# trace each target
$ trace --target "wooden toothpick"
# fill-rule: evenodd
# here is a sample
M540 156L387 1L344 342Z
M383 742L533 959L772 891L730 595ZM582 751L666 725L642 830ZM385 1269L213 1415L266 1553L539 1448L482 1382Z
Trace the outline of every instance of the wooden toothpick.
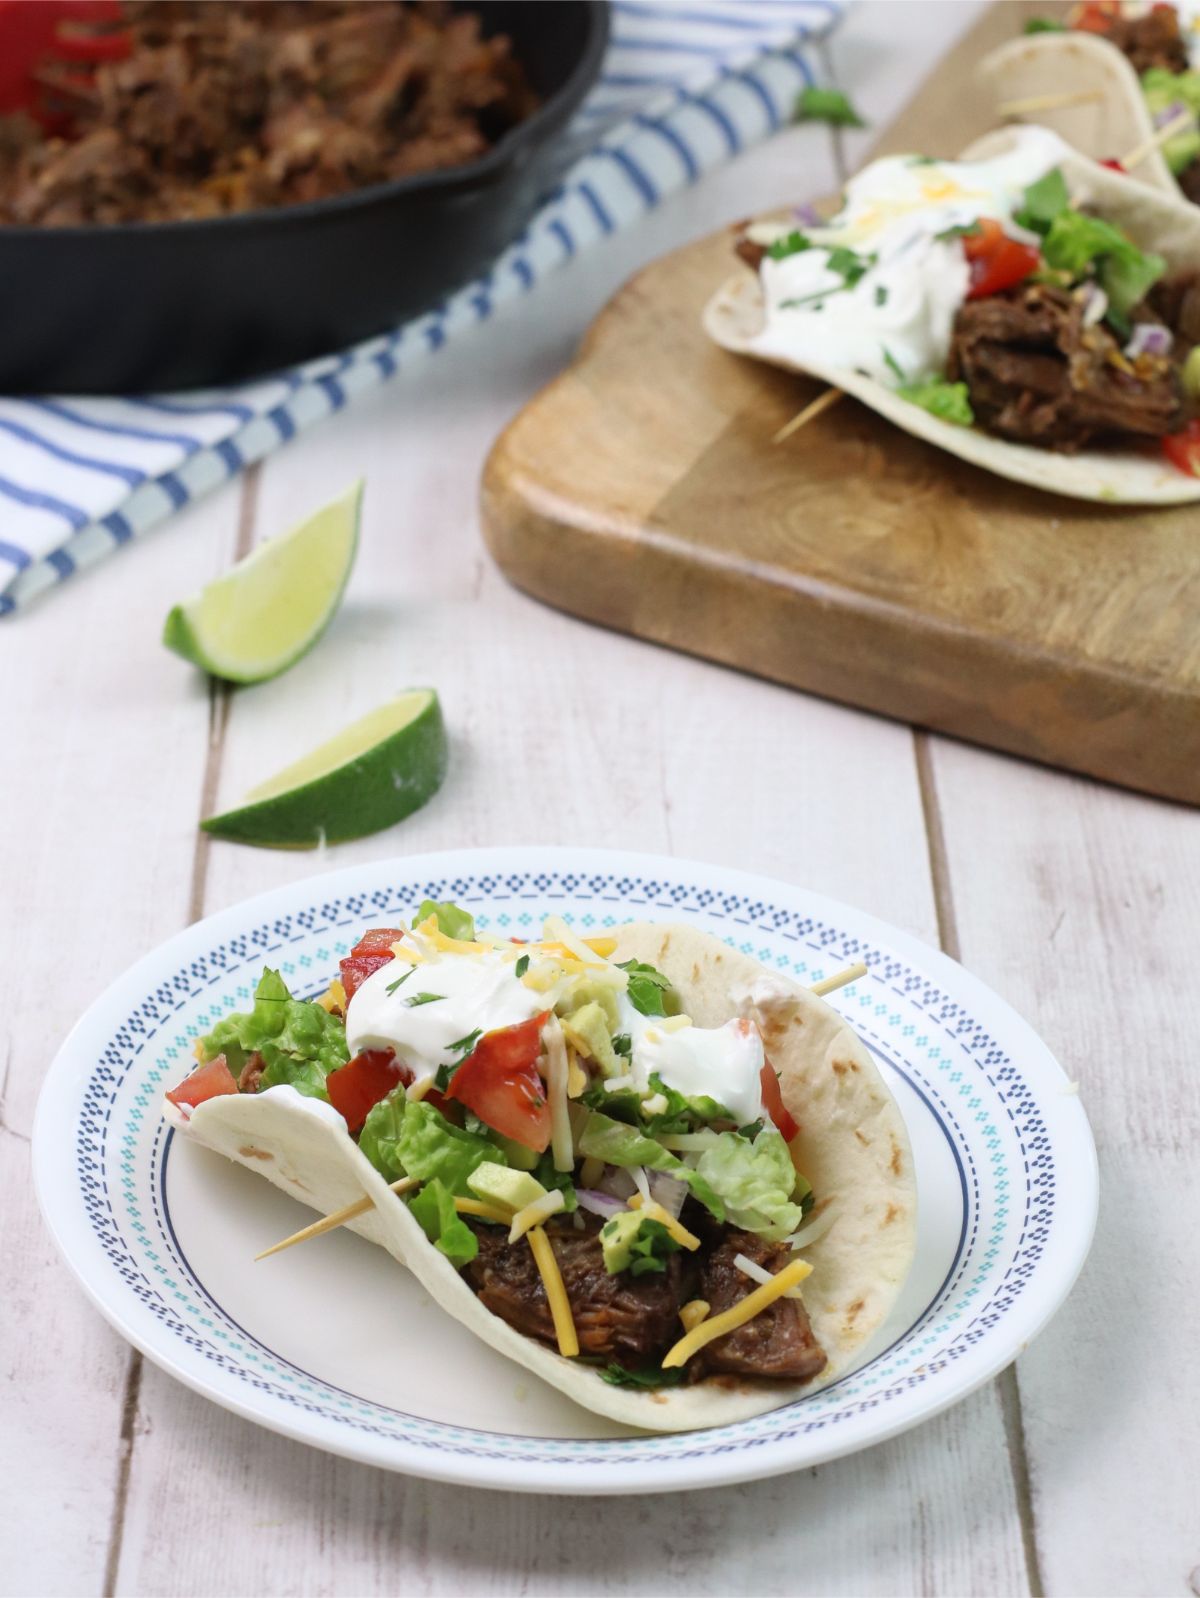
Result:
M254 1258L261 1260L340 1226L374 1207L374 1200L367 1196L309 1225L292 1235L273 1245ZM391 1192L402 1193L416 1185L416 1178L404 1177L390 1184Z
M1160 148L1174 136L1191 128L1195 121L1195 115L1189 107L1184 107L1164 124L1150 137L1137 146L1127 155L1120 159L1119 164L1124 171L1129 172L1156 149Z
M805 407L773 436L772 442L777 445L835 404L844 397L844 391L832 386Z
M997 113L1002 117L1027 115L1097 101L1103 98L1102 90L1063 91L1028 97L998 104Z
M812 985L809 991L816 995L821 996L847 985L867 974L869 968L863 963L859 962Z

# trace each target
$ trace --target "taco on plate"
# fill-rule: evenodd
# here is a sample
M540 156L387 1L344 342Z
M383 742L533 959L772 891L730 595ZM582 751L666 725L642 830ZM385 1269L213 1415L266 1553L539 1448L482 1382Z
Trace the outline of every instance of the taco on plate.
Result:
M724 348L820 378L854 396L907 431L1001 476L1079 498L1133 504L1166 504L1200 499L1200 425L1194 420L1200 377L1200 213L1081 157L1045 128L1010 128L983 138L956 163L902 155L876 160L848 184L840 210L826 221L788 220L748 224L736 242L743 267L716 292L704 311L704 328Z
M348 1223L404 1263L441 1306L489 1344L593 1411L650 1430L682 1430L739 1420L805 1395L844 1371L890 1311L912 1262L916 1208L915 1176L903 1120L867 1049L834 1011L808 991L693 927L632 923L603 938L581 938L557 920L533 944L477 936L470 916L451 904L424 904L410 929L375 929L364 936L321 1001L294 1000L276 971L263 973L252 1012L227 1016L197 1046L200 1068L165 1096L164 1115L176 1130L255 1170L325 1214L368 1196L374 1206Z
M1121 3L1117 0L1092 0L1069 8L1062 20L1035 17L1026 23L1026 37L1014 39L985 56L977 70L1000 108L1029 106L1035 119L1057 132L1082 153L1119 170L1121 157L1135 157L1129 171L1136 180L1198 204L1200 197L1200 7L1187 3Z

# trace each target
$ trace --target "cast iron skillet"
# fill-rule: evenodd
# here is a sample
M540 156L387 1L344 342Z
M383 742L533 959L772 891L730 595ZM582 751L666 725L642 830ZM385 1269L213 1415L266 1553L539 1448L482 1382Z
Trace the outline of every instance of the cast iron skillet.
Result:
M487 31L507 33L543 103L533 115L502 138L483 159L462 167L398 180L307 204L199 221L54 228L0 226L0 392L147 392L246 379L347 345L428 309L487 266L525 225L555 166L553 141L597 77L608 34L608 0L473 0Z

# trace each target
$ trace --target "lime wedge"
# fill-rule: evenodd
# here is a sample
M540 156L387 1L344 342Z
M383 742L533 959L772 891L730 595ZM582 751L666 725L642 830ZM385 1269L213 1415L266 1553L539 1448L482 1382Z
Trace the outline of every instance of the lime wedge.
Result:
M447 766L447 741L439 700L434 690L417 688L376 709L248 793L242 806L200 822L205 831L228 840L264 846L302 848L357 838L391 826L422 806L440 788Z
M266 542L191 599L171 610L164 625L163 644L216 677L239 683L255 683L277 675L299 660L323 633L338 606L356 555L363 484L359 483L288 532Z

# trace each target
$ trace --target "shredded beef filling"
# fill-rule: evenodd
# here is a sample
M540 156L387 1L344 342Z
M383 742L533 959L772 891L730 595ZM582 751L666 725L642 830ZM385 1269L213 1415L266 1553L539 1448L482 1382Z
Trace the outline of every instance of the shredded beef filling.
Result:
M1189 66L1187 47L1180 33L1178 15L1172 5L1155 6L1141 17L1116 17L1107 36L1128 58L1139 75L1153 68L1161 68L1173 73L1185 72Z
M773 1272L790 1262L791 1252L744 1232L715 1227L698 1258L684 1253L668 1256L665 1273L608 1273L599 1241L600 1219L587 1215L581 1230L569 1219L552 1221L545 1226L564 1282L583 1355L613 1360L632 1369L656 1364L684 1334L678 1311L691 1297L705 1298L714 1314L730 1308L756 1286L732 1261L739 1252ZM781 1298L746 1325L713 1342L688 1365L690 1380L717 1374L807 1381L824 1369L827 1358L814 1337L801 1301ZM462 1272L484 1306L524 1334L556 1347L553 1322L541 1278L526 1239L510 1246L502 1229L481 1225L475 1228L480 1253Z
M707 1345L690 1364L693 1377L720 1374L806 1381L823 1371L828 1359L813 1334L804 1305L799 1299L780 1298L747 1323ZM702 1262L699 1293L709 1304L713 1316L729 1309L753 1290L754 1285L733 1261L738 1252L773 1274L795 1259L790 1249L745 1232L726 1231L722 1241Z
M627 1271L613 1276L606 1269L598 1236L602 1221L589 1215L582 1230L576 1230L572 1220L552 1221L546 1227L571 1306L582 1354L612 1359L630 1366L641 1366L658 1360L683 1333L677 1315L684 1300L680 1256L669 1256L666 1272L633 1277ZM505 1231L482 1225L476 1229L480 1249L477 1258L462 1271L484 1306L526 1335L556 1346L555 1332L545 1290L527 1239L509 1245Z
M1133 437L1157 438L1179 429L1185 419L1179 375L1168 357L1143 355L1130 362L1112 333L1100 323L1084 325L1085 297L1036 283L964 304L956 316L947 376L966 383L977 423L1001 437L1071 453L1090 443Z
M48 137L28 115L0 118L0 222L58 225L197 218L319 199L357 187L473 161L535 108L536 99L504 36L483 37L478 13L453 11L439 0L414 5L390 0L125 0L123 25L133 40L128 58L99 65L90 81L74 63L48 63L38 74L56 111L69 113L72 138Z

